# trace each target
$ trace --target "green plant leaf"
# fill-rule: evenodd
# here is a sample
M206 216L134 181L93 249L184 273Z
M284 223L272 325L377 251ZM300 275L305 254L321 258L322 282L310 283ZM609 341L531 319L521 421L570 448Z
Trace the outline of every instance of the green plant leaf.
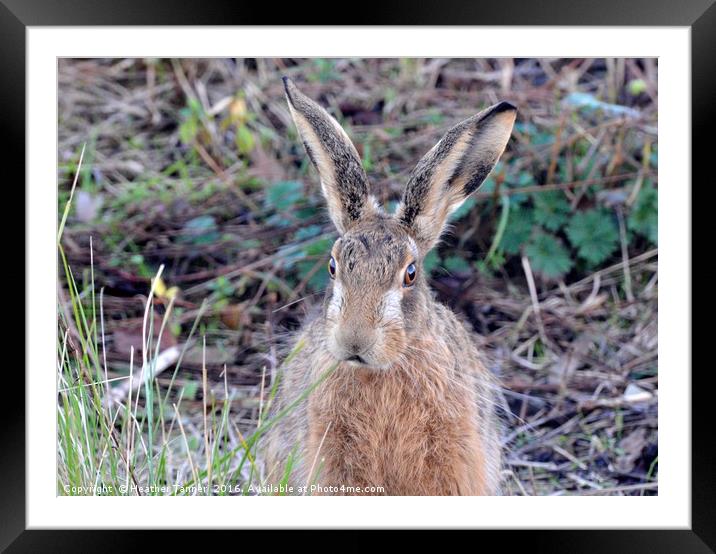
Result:
M526 187L535 185L535 179L533 174L528 171L522 171L515 177L513 177L505 181L506 186L511 189L520 189ZM511 195L511 202L514 204L520 204L524 202L528 199L528 195L523 193L515 193Z
M191 144L196 136L198 132L198 120L194 117L192 115L188 115L186 119L181 123L179 130L179 134L181 142L185 145Z
M327 254L330 250L334 240L330 237L323 237L325 238L320 238L306 245L303 250L306 256L319 256Z
M336 63L333 59L327 58L317 58L313 60L314 69L315 73L309 74L309 80L315 81L326 82L338 78L338 74L335 69Z
M535 194L534 199L535 213L534 211L535 220L546 228L552 231L557 231L567 222L571 209L564 195L561 191L547 191L547 192Z
M627 88L630 95L636 96L646 91L647 90L647 86L646 82L642 79L633 79L627 83Z
M470 271L470 266L467 261L463 258L458 256L450 256L444 260L443 264L446 270L451 273L465 273Z
M494 193L496 185L495 180L493 176L496 172L496 170L492 170L494 171L488 176L478 190L482 193Z
M572 244L577 250L579 256L593 267L605 261L615 250L619 241L619 234L612 214L606 210L597 208L574 214L565 230Z
M440 261L440 257L436 250L432 250L423 258L423 268L427 275L433 272L432 271L436 269Z
M238 242L238 247L242 250L254 249L262 247L262 242L257 239L246 239Z
M650 183L645 182L637 197L637 198L628 217L627 224L629 230L643 236L656 245L658 242L658 190Z
M367 140L363 142L363 152L361 158L363 167L366 172L372 171L374 166L373 159L373 151L371 141Z
M310 206L300 207L292 212L295 217L300 220L305 220L310 219L316 216L320 212L319 208L315 205L308 205Z
M189 400L194 400L198 391L199 387L199 383L196 381L188 381L182 387L183 391L182 398Z
M523 245L527 242L531 235L534 224L533 210L519 206L510 208L509 218L499 245L502 250L508 254L515 255L519 253Z
M560 239L551 234L540 232L533 236L529 243L525 248L525 252L530 261L533 270L545 278L550 279L556 279L567 273L571 268L573 264L568 251Z
M320 234L322 230L322 227L318 225L308 225L310 226L303 227L297 230L294 237L296 241L303 241L310 238L314 237Z
M254 147L255 141L253 136L249 128L245 125L242 124L237 126L235 140L237 148L240 154L248 154Z
M501 198L501 212L499 221L490 247L485 257L486 265L491 265L496 259L496 254L502 253L498 251L499 244L502 240L509 219L510 207L510 197L504 194ZM504 256L498 256L504 264Z
M324 267L319 267L309 278L307 284L308 288L314 291L321 290L325 288L328 282L328 273ZM314 271L316 264L316 260L304 260L306 261L301 261L296 264L299 280L305 279L311 271Z
M220 236L217 224L213 216L207 215L203 215L189 220L184 226L182 230L182 234L178 236L177 241L184 243L190 243L196 245L205 245L219 240Z
M200 103L195 99L189 99L187 107L181 109L179 113L182 119L179 130L180 139L183 144L188 145L192 143L198 134L202 116L203 116L203 110Z
M235 287L231 281L224 276L220 276L214 281L209 283L208 287L212 292L216 293L219 298L229 298L233 295L235 291Z
M266 192L265 201L267 208L279 211L284 211L296 205L303 198L303 182L291 180L289 181L280 181L275 183L268 188Z

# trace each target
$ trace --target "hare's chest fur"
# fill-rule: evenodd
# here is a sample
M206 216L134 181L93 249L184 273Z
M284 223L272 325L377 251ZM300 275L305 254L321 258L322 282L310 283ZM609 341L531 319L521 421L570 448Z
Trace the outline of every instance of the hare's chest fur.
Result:
M308 408L308 461L317 460L317 482L326 485L353 487L375 486L384 488L380 493L398 495L470 494L485 494L484 456L478 426L479 419L475 400L469 387L452 377L442 374L440 368L423 368L421 373L410 367L381 371L341 366L324 385L320 393L312 396Z

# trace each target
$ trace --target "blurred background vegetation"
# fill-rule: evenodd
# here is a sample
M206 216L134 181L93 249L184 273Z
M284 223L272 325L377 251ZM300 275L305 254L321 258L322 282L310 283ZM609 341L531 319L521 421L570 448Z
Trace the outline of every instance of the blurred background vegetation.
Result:
M453 124L502 99L518 105L518 120L506 153L483 187L453 215L451 232L425 262L438 297L472 324L494 372L503 380L506 458L505 491L511 494L656 494L657 458L657 61L652 59L63 59L59 61L58 220L64 221L61 240L58 349L67 381L89 381L81 366L93 366L119 403L124 402L130 365L152 348L167 354L146 392L135 396L136 440L134 478L146 472L156 481L145 443L155 441L169 452L176 426L148 435L155 394L180 401L186 454L162 467L165 482L181 482L214 453L231 451L259 421L264 393L285 352L287 335L319 301L327 280L325 263L336 234L328 219L317 178L304 153L284 101L280 76L287 75L338 118L357 146L377 198L392 209L415 163ZM206 426L206 414L234 421L221 435ZM59 483L73 482L68 450L60 467ZM161 277L155 280L149 329L145 315L151 283L161 266ZM228 460L225 479L251 479ZM78 310L94 313L93 322L78 316Z

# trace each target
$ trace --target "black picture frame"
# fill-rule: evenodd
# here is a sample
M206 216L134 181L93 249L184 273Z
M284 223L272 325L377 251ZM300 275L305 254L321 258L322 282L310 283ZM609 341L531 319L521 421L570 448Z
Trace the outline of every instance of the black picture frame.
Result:
M545 25L568 26L685 26L691 28L692 154L692 183L712 181L709 149L716 93L713 55L716 51L716 7L713 0L606 0L592 1L562 0L508 0L464 3L454 0L408 3L383 0L378 8L365 3L349 12L351 25ZM59 0L0 0L0 95L6 139L3 154L9 162L4 166L19 173L15 179L7 177L5 199L13 191L20 196L15 204L30 208L31 198L26 198L21 186L9 184L24 182L24 168L15 161L25 159L25 86L26 27L30 26L95 25L198 25L317 24L317 10L295 5L285 9L266 3L219 2L211 0L155 1ZM714 428L712 363L700 364L690 367L692 388L692 526L690 530L489 531L492 545L497 541L524 551L575 552L716 552L716 464L713 445ZM0 427L0 475L3 479L0 497L0 548L13 552L74 551L118 551L137 547L148 539L141 532L25 530L25 426L24 373L9 366L4 373L5 409ZM171 531L161 534L162 547L188 546L186 532ZM699 326L692 324L692 345L707 344L708 324ZM692 203L692 235L695 240L696 209L708 209L708 202ZM334 16L331 25L347 24L332 10L323 12ZM704 279L708 272L692 272L692 276ZM273 540L273 533L262 533L263 540ZM25 348L29 348L30 335L25 333Z

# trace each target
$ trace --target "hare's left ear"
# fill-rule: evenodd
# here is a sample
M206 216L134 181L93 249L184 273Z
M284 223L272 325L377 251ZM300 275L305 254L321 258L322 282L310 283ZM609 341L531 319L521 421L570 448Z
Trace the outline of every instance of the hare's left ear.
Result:
M516 107L507 102L501 102L456 125L421 159L413 171L406 186L402 201L395 215L408 228L423 253L433 247L440 237L448 216L473 192L478 189L495 165L505 148L511 133L516 116Z
M303 94L290 79L284 77L283 80L290 111L308 155L319 174L322 190L327 202L330 216L341 235L358 221L377 209L375 201L369 194L367 177L355 147L339 124L326 110Z

